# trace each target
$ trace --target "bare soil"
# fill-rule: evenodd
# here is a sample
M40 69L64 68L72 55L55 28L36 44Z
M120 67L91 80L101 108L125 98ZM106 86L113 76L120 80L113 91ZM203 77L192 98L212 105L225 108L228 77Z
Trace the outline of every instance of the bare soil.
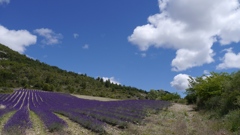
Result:
M186 105L180 104L174 104L170 107L162 111L158 114L152 115L144 120L145 125L140 125L136 126L132 125L130 129L125 132L126 135L128 134L137 135L230 135L230 133L226 131L215 127L217 123L211 120L195 111L194 112L193 106Z
M72 95L79 98L92 100L105 101L116 101L120 99L114 99L110 98L100 97L90 96L84 95L70 94Z

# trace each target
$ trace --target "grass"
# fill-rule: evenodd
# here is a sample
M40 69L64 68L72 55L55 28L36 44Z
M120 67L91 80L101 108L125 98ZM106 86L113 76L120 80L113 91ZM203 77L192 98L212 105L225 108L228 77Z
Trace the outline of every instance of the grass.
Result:
M30 120L31 120L33 125L33 129L26 132L30 133L28 134L31 135L29 134L36 135L47 135L47 133L43 123L37 115L38 114L33 113L35 112L30 111Z
M215 135L213 134L219 135L224 134L229 135L233 134L225 130L220 128L216 128L216 126L220 126L218 122L218 121L209 120L207 116L200 114L192 109L192 106L183 105L179 104L173 104L173 106L169 107L169 108L159 112L158 114L154 114L148 117L144 120L144 124L139 125L131 124L130 124L129 128L122 130L119 129L114 127L108 127L107 129L108 133L115 135L168 135Z
M85 135L93 135L97 134L93 132L87 129L86 129L78 124L78 123L71 121L69 118L59 114L56 114L58 117L62 119L67 123L68 127L63 129L63 133L64 132L69 135L80 135L78 134Z
M116 101L120 99L114 99L110 98L100 97L90 96L84 95L70 94L72 95L79 98L86 99L94 100L103 101Z
M3 129L4 125L8 120L9 118L13 116L16 111L11 111L13 112L8 112L10 113L5 114L1 117L0 118L0 135L2 134Z

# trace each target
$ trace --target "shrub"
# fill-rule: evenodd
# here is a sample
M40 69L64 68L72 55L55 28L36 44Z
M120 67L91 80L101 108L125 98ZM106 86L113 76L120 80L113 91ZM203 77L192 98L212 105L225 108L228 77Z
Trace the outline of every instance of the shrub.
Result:
M227 126L231 131L236 132L240 132L240 109L232 111L231 111L226 115L227 125Z

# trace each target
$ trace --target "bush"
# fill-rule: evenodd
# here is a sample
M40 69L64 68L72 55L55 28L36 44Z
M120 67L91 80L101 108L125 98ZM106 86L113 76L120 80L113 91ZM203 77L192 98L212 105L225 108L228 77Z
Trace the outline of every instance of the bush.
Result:
M194 103L197 105L197 109L203 110L207 112L211 112L213 117L214 116L218 119L224 119L227 128L232 131L240 133L240 84L239 86L240 80L240 71L238 71L238 72L230 74L226 73L216 73L212 72L210 76L203 76L189 79L190 89L189 87L186 91L187 96L184 98L186 99L188 103Z
M13 89L5 87L1 88L0 89L0 93L12 93L13 91Z
M48 128L49 132L54 132L58 131L58 132L63 130L63 126L64 128L63 124L55 123L51 124Z
M160 100L171 101L175 101L181 99L180 95L177 93L171 93L167 91L161 90L150 90L147 96L148 99L155 100Z
M173 101L176 103L185 104L187 104L187 100L185 99L178 99Z
M232 111L231 111L227 114L225 118L226 118L227 122L227 125L228 129L234 132L239 132L240 134L240 109Z
M215 110L219 109L220 105L221 97L219 96L214 96L216 97L212 97L208 100L207 100L205 104L206 104L206 108L209 110Z

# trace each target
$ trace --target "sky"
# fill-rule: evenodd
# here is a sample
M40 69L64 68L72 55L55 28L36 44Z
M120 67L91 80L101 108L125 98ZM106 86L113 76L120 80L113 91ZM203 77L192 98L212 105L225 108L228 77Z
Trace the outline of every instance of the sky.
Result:
M176 92L183 96L188 86L188 82L189 76L194 77L200 76L204 74L208 75L212 72L234 72L239 70L240 66L240 49L239 45L240 37L240 2L236 0L150 0L75 0L68 1L46 0L37 1L28 0L0 0L0 42L12 49L33 59L37 59L52 66L57 66L62 69L75 72L81 74L86 74L94 78L101 77L105 80L109 79L114 83L134 87L148 91L151 89L162 89L172 92Z

